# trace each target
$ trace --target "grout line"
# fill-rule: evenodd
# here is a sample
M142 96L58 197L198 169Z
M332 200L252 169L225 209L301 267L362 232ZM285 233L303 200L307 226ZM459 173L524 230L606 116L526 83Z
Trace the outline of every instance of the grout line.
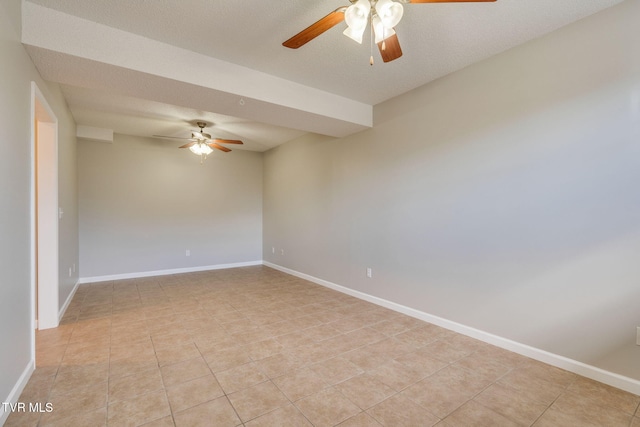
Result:
M104 283L93 289L98 293L96 297L81 288L76 296L81 298L79 310L75 320L72 322L68 336L65 340L65 348L62 356L58 362L58 368L53 376L54 377L47 395L50 398L54 386L75 331L80 331L78 328L82 322L101 322L104 318L108 319L109 337L109 354L107 360L108 367L107 384L107 421L109 416L109 394L111 382L111 352L113 344L113 334L114 316L121 313L114 314L113 307L113 299L117 292L116 283L104 284ZM305 418L311 422L298 407L277 385L273 379L301 369L309 369L314 366L336 357L341 357L346 353L378 343L388 339L393 339L400 335L415 329L421 326L414 326L396 333L390 335L382 333L382 337L372 342L365 340L360 344L343 352L338 355L334 355L327 357L313 358L313 362L305 362L303 359L303 364L292 369L288 369L275 378L271 378L258 363L260 361L278 354L285 354L281 351L289 350L300 346L285 346L276 338L297 332L303 332L313 328L328 326L332 323L338 320L334 320L326 321L291 332L281 333L277 335L272 335L268 332L256 341L254 340L250 342L238 341L238 338L234 338L239 344L238 348L247 347L253 343L268 340L274 340L284 347L277 353L261 359L254 355L249 363L253 364L268 378L258 384L269 382L273 385L286 397L287 401L295 407ZM264 301L265 296L272 292L281 291L285 286L281 283L295 283L294 281L280 282L280 285L275 284L266 284L256 280L248 281L249 285L258 284L262 285L259 291L246 293L246 289L252 289L251 286L242 288L235 293L229 291L232 285L238 282L235 279L226 281L223 288L225 292L224 303L233 308L233 312L229 311L217 316L229 317L231 313L238 313L245 315L253 311L260 310L260 306L259 302ZM174 278L175 282L172 282L167 279L163 280L159 280L155 282L161 291L164 303L168 304L172 315L179 316L179 320L170 324L181 323L187 320L180 316L188 312L183 311L176 312L176 304L180 304L186 300L190 301L194 300L198 301L198 289L210 285L202 281L203 282L190 283L183 279ZM80 307L92 307L92 304L104 297L103 291L106 295L107 291L111 297L110 309L108 314L104 316L91 317L91 308L86 312L89 318L80 320ZM366 322L362 326L354 330L343 332L339 330L337 335L329 337L324 337L319 340L314 339L311 344L316 345L335 338L345 336L350 333L367 329L375 330L375 325L389 320L383 317L372 323L367 323L371 317L363 316L364 320L358 320L361 322ZM352 315L347 313L349 308L359 305L358 303L347 303L341 304L336 301L332 308L327 308L326 311L340 314L343 320L357 316L362 313L369 311L373 312L374 308L368 310L356 307L360 311ZM445 365L419 380L408 385L401 390L397 391L393 388L393 393L385 398L383 401L399 394L408 388L436 374L445 368L453 366L461 360L478 353L478 348L451 362L447 361ZM156 366L161 376L164 394L167 401L172 419L175 425L175 415L170 403L168 393L168 389L161 371L160 363L157 353L157 347L152 336L151 331L147 328L149 341L152 346L154 354ZM525 361L515 366L510 368L503 374L495 379L480 391L475 394L447 415L448 416L470 401L474 399L500 380L508 375L523 365ZM216 374L207 362L203 353L203 348L195 342L191 333L191 329L185 329L185 333L189 335L190 341L195 347L200 357L205 363L208 371L219 384ZM464 341L455 346L449 341L447 336L438 336L435 340L403 354L408 354L418 349L422 348L439 341L447 344L459 350L465 350ZM546 409L539 416L536 421L546 413L560 397L567 393L569 388L579 379L577 374L562 389L562 391ZM285 308L275 303L271 307L280 307L277 309L271 308L269 313L274 314L280 311L284 311L289 310L286 305L287 304L291 305L291 308L298 308L296 300L286 300ZM240 416L228 396L234 393L228 393L220 386L223 394L227 402L233 409L243 426L245 423ZM273 322L265 325L275 324L282 322L295 322L295 319L299 319L307 316L307 315L299 317L288 317L280 321ZM185 284L194 286L187 291L186 295L181 295L177 290ZM232 334L220 324L228 337L249 332L242 329ZM142 300L142 295L138 286L135 280L130 280L135 287L138 299ZM212 314L214 310L210 311L201 306L200 307L208 314L208 318L215 320L218 324L217 318ZM377 369L379 366L375 368L365 370L350 379L360 375L366 375ZM342 394L335 384L331 384L327 383L323 390L330 388L334 388ZM249 297L250 305L245 304L238 298L243 297ZM306 300L309 294L314 299L319 294L308 292L303 300ZM143 314L145 305L135 306L134 311L141 310ZM279 409L275 408L254 418L254 419ZM640 401L636 406L635 415L640 409ZM474 371L462 366L457 366L461 369L469 371ZM249 317L244 317L252 323L256 322ZM631 414L631 423L633 423L635 414ZM143 320L147 326L149 321L146 317ZM296 286L295 290L296 294L301 289ZM252 385L241 390L245 390L256 385ZM38 421L39 424L42 417L41 414ZM190 276L192 281L196 276ZM546 376L540 378L546 381ZM308 397L308 395L298 400L298 401ZM368 414L365 410L361 410L360 413L364 412ZM102 304L94 304L99 307ZM148 307L152 307L156 304L152 304ZM179 307L182 310L186 307ZM203 291L201 295L206 295ZM261 329L259 324L257 329ZM80 340L76 342L82 342L82 338ZM395 360L398 356L390 360ZM345 395L345 399L350 400ZM199 404L207 403L206 401Z

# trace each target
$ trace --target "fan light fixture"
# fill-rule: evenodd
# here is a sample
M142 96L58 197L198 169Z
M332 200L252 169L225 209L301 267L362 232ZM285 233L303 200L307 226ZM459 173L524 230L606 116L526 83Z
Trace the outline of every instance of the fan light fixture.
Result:
M201 157L201 165L207 157L207 155L211 154L214 150L207 144L207 140L211 140L211 135L203 132L203 130L205 123L203 122L198 122L199 127L201 124L200 132L193 131L191 135L191 139L194 143L188 147L191 152Z
M345 21L348 27L343 33L348 37L361 44L366 26L369 20L371 22L375 36L375 42L378 43L395 34L394 28L400 21L403 15L403 5L393 0L358 0L346 9L344 13Z
M243 144L243 142L239 140L213 138L209 133L205 133L204 130L208 123L199 121L196 123L200 129L199 131L191 131L191 138L185 138L169 136L153 135L154 137L176 139L187 139L191 142L186 143L178 148L188 148L193 153L201 157L201 164L206 158L206 156L212 153L214 148L224 152L229 152L232 150L220 144Z
M367 24L370 22L372 35L371 39L372 43L371 49L373 52L373 41L377 45L380 55L385 63L396 60L403 55L398 38L394 29L402 18L404 9L403 4L456 3L485 3L494 2L497 0L349 0L351 6L341 6L284 42L283 46L292 49L297 49L304 45L335 26L346 20L348 28L342 33L361 44ZM370 64L373 65L373 53L370 58Z
M200 141L190 147L189 148L190 151L195 154L200 156L204 155L205 156L213 152L213 151L204 141Z

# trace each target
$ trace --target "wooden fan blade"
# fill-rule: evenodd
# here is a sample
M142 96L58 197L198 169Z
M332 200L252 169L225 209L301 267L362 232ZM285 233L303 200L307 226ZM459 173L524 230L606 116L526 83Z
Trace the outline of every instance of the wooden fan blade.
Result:
M347 7L340 7L289 39L283 43L283 46L294 49L297 49L343 21L344 21L344 12Z
M413 3L445 3L464 2L494 2L497 0L411 0L408 2Z
M214 142L211 142L206 144L212 148L215 148L224 152L228 152L232 151L232 150L226 147L220 145Z
M389 62L394 60L402 56L402 51L396 34L393 35L378 43L377 44L384 63ZM383 42L384 44L384 50L383 47Z
M193 142L190 142L179 147L180 148L188 148L196 144L196 141L191 141Z
M218 139L217 139L218 138L211 140L216 143L235 144L243 144L243 142L239 140Z

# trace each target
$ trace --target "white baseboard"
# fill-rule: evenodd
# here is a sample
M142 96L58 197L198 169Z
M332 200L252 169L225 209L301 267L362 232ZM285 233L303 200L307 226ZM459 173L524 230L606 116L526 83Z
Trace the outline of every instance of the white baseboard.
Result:
M80 282L79 280L75 283L74 287L61 308L60 307L58 321L59 323L62 319L66 311L76 292L79 286Z
M263 261L259 260L255 261L213 265L172 269L151 271L129 273L109 275L88 277L83 277L79 279L79 284L94 283L107 281L137 278L157 276L177 274L195 272L242 267L251 266L262 265Z
M24 370L20 377L8 396L2 402L12 403L13 404L17 403L20 396L35 369L35 360L31 359ZM8 405L0 405L0 426L4 425L11 412L5 411L3 408Z
M289 274L375 304L445 328L519 354L574 373L635 394L640 396L640 381L608 371L571 359L476 329L393 302L358 291L269 262L263 261L264 265Z

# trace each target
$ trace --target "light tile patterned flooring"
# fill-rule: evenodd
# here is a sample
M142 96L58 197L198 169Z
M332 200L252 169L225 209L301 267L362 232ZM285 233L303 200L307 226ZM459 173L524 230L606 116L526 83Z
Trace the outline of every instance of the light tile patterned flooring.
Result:
M443 329L262 266L251 267L82 285L77 292L60 327L37 333L37 367L19 401L51 403L54 409L51 413L12 413L5 426L270 426L548 426L640 426L639 397Z

